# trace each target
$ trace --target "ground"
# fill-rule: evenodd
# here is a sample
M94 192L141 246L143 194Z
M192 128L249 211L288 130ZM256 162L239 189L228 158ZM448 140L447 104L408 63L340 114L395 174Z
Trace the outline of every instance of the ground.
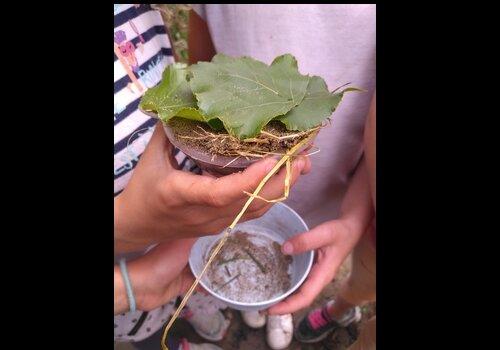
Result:
M258 350L271 349L266 345L265 334L265 327L261 329L255 330L250 328L243 323L239 312L235 310L226 309L226 317L230 317L232 321L227 335L222 341L214 343L226 350ZM331 335L321 342L316 344L301 344L294 339L288 350L345 350L356 339L360 326L376 313L376 305L373 303L362 307L362 313L363 317L360 323L340 330L335 336ZM293 315L295 324L310 310L320 306L335 296L338 292L340 284L347 276L350 269L348 260L339 271L335 280L327 286L310 307L304 310L298 312ZM171 331L171 334L180 337L186 337L190 342L197 343L207 342L195 333L189 323L183 320L177 320ZM115 345L115 350L127 350L132 348L122 344L120 345Z

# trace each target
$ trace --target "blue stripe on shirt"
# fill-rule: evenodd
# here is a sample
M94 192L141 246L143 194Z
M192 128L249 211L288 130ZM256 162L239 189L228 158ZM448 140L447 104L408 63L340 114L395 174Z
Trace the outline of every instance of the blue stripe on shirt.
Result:
M188 159L186 156L186 159L185 157L179 165L180 168L183 169Z
M141 154L136 157L138 158L130 159L128 163L114 170L114 179L115 181L121 177L124 176L135 168L142 154L141 152Z
M142 4L137 8L134 6L122 12L115 15L114 16L114 28L118 27L127 22L131 19L138 17L143 14L148 12L151 11L155 12L149 5L145 4Z
M140 97L128 104L125 109L118 114L115 114L114 126L116 126L116 125L138 109L139 104L142 97Z

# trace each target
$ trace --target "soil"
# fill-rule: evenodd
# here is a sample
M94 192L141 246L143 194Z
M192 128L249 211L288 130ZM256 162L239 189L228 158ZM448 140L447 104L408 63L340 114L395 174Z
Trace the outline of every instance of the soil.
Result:
M221 250L207 270L207 276L214 291L231 300L242 302L255 302L266 301L287 291L291 285L289 271L293 257L282 254L279 244L266 236L237 231L229 237ZM205 258L206 263L215 248L216 244Z
M264 132L254 138L241 140L231 136L224 130L220 131L214 131L208 124L177 117L173 117L168 123L172 130L177 141L213 155L234 156L243 156L262 155L270 153L284 153L292 147L308 136L311 132L300 132L287 130L283 123L276 121L272 121L263 128Z

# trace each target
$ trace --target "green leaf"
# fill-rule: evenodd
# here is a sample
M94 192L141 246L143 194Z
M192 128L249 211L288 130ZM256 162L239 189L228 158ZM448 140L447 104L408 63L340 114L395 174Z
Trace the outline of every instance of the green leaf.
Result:
M204 122L206 121L203 115L197 109L193 108L183 108L178 112L174 115L176 116L188 119Z
M208 122L207 122L212 129L216 131L219 131L224 130L224 126L221 120L217 118L213 118L215 119L208 120Z
M360 89L354 88L347 88L337 93L330 93L324 80L318 76L313 76L310 80L305 97L299 105L284 115L276 118L286 125L288 130L295 130L304 131L310 129L319 125L334 112L341 101L345 92L352 91L361 91Z
M187 78L188 74L187 65L182 63L176 63L169 66L163 71L161 83L150 89L148 89L142 98L139 106L142 110L155 112L162 121L166 122L173 117L177 115L185 118L194 120L205 121L204 117L197 109L197 101L190 88Z
M201 62L190 67L192 74L189 84L198 101L198 107L207 120L219 117L228 133L242 139L256 136L269 121L278 116L285 114L300 103L304 98L310 77L299 74L297 67L297 63L294 57L288 54L277 57L270 66L249 57L234 58L218 53L211 62Z

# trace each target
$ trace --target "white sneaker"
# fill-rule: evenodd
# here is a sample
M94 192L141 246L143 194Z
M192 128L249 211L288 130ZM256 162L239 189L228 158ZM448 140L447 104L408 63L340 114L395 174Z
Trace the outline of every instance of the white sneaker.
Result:
M293 338L293 319L291 314L285 314L287 315L268 316L267 325L267 343L270 348L274 350L279 350L287 348L290 344Z
M184 313L183 318L187 320L193 327L197 334L206 339L212 341L219 341L223 339L230 325L230 321L225 318L221 311L219 310L212 314L208 314L201 312L191 312L188 308L186 313Z
M261 315L258 311L241 311L242 318L244 322L244 323L250 327L255 329L263 327L266 323L266 317L265 315Z

